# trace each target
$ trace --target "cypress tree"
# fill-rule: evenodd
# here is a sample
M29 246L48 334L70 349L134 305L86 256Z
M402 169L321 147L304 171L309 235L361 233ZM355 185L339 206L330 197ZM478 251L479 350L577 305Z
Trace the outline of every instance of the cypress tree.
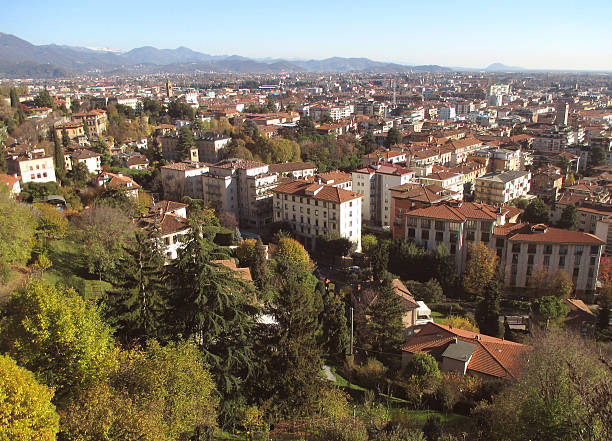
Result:
M321 343L327 358L338 362L342 361L348 352L349 342L349 331L347 323L345 303L331 290L326 290L320 281L317 288L322 290L323 304L323 310L320 317L321 327Z
M167 289L164 267L164 258L158 247L159 239L155 229L151 229L152 238L145 232L140 230L136 232L134 241L125 249L125 256L120 262L117 273L119 280L117 284L118 289L110 293L107 298L109 320L114 321L113 325L119 338L125 343L137 342L144 345L149 338L163 338L164 315L166 311L166 295Z
M491 281L486 284L484 292L484 298L478 303L475 314L475 318L481 333L499 338L502 334L502 330L499 323L500 309L500 297L499 286L496 281Z
M54 156L56 172L61 179L65 178L66 169L64 153L64 149L57 136L54 130Z

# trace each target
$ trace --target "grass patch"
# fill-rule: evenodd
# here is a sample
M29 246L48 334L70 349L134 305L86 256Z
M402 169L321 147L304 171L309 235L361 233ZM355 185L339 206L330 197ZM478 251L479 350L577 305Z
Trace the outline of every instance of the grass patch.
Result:
M53 264L45 273L43 279L53 284L60 282L67 286L70 286L79 292L84 299L96 299L101 296L113 286L109 283L98 279L90 274L84 261L83 254L86 250L78 244L66 239L61 240L52 240L47 243L47 254Z
M13 292L22 288L26 285L30 275L30 270L26 267L12 267L10 273L8 283L4 284L0 284L0 305L7 302Z

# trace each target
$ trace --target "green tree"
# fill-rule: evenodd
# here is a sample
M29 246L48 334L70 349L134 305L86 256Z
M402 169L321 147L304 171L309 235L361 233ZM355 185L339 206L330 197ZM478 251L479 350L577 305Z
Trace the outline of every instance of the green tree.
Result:
M0 185L0 228L0 260L9 264L25 264L29 259L35 243L35 231L37 224L36 219L32 212L24 205L12 199L9 195L8 186Z
M63 129L62 132L62 137L61 142L63 147L66 148L70 145L70 139L66 129Z
M46 89L43 89L34 99L34 104L38 107L46 107L53 108L54 106L54 100Z
M468 243L468 258L463 278L463 286L466 292L474 296L482 295L487 284L494 276L498 258L494 250L490 250L484 243L480 242L478 244Z
M179 131L179 136L176 148L176 160L181 161L190 159L190 149L195 146L195 140L193 134L191 130L188 126L182 126Z
M219 229L218 223L204 223L193 220L190 223L190 232L183 236L186 244L181 248L173 270L175 271L173 295L171 303L173 320L177 325L176 334L181 334L196 343L203 355L203 359L209 366L215 378L218 391L223 398L221 410L222 418L235 417L230 415L232 403L240 397L242 380L251 376L255 363L252 336L255 317L259 310L253 303L253 287L236 273L223 265L213 260L227 258L228 250L214 244L213 239Z
M388 239L383 241L379 241L377 246L371 251L371 260L372 272L375 280L381 280L384 276L387 271L389 264L389 244L390 246Z
M33 373L17 365L15 361L8 356L0 354L0 422L0 439L5 440L36 441L54 441L59 428L59 417L55 410L55 406L51 403L54 393L53 389L40 384L35 379Z
M425 353L416 353L411 355L411 356L403 371L404 376L415 378L422 387L430 387L435 383L440 380L441 376L437 361L432 355Z
M100 319L97 309L85 301L74 291L51 286L41 281L34 280L23 290L13 294L6 309L6 314L0 325L0 350L6 352L21 365L34 372L40 382L57 389L57 400L60 400L93 382L104 374L106 359L111 347L110 328Z
M151 341L146 351L135 349L118 353L116 367L111 373L108 381L99 382L75 396L65 407L62 423L64 438L69 441L126 440L158 441L167 440L189 440L194 435L209 433L210 429L216 426L216 410L218 399L215 394L214 379L202 363L197 349L188 343L171 344L162 348L156 341Z
M274 253L273 257L278 260L285 260L294 263L295 265L304 266L311 269L313 266L308 253L300 243L294 239L288 238L282 238L278 241L278 245Z
M606 153L603 147L599 145L591 147L591 153L590 160L589 162L591 166L597 166L602 165L606 163Z
M405 285L416 299L421 300L427 303L436 302L440 302L444 300L444 295L443 290L440 284L436 279L432 278L425 282L420 282L412 280L406 282Z
M377 145L376 140L371 130L368 130L362 137L360 141L362 147L361 152L363 154L367 154L371 153L376 149Z
M106 300L109 308L108 313L109 321L122 341L126 343L138 342L143 346L148 339L161 337L166 307L166 283L164 267L164 258L158 247L157 236L150 238L145 231L138 230L135 235L135 239L125 246L125 252L117 267L118 280L116 284L118 288L107 293Z
M522 222L527 222L532 224L547 223L549 222L550 212L550 208L543 200L539 199L535 199L529 203L521 216Z
M60 142L54 130L54 158L56 173L61 180L65 177L66 169L64 150L63 146Z
M333 290L326 289L322 282L317 283L317 290L319 291L323 301L323 309L320 315L319 321L321 326L320 341L326 358L338 362L343 362L345 357L348 352L349 342L349 329L347 325L347 321L344 302L335 294Z
M387 132L387 137L385 140L385 144L384 142L385 147L389 148L395 145L402 144L402 140L403 140L402 134L400 130L394 127Z
M252 139L257 139L259 136L259 132L257 123L254 120L250 119L246 119L243 124L242 127L242 131L244 134Z
M502 333L502 330L499 319L501 311L500 304L500 297L499 286L497 282L492 280L487 283L484 290L484 298L478 303L475 314L475 318L481 333L495 337L501 337Z
M321 300L315 289L316 279L305 265L296 265L292 260L280 258L276 270L281 277L278 282L279 292L274 302L268 305L269 312L275 318L277 323L264 341L263 347L267 348L264 367L260 373L260 381L261 395L270 399L278 407L278 411L285 415L310 414L316 410L321 388L319 373L322 366L321 356L322 352L317 340L319 325L317 318L322 310Z
M576 230L578 226L579 218L577 209L574 204L570 204L563 209L560 220L557 227L570 230Z
M558 327L562 325L565 318L569 312L569 308L557 297L551 296L546 296L534 301L531 306L532 315L536 324L547 329L551 327Z
M333 233L317 237L316 242L316 252L321 256L323 256L329 259L333 259L348 255L355 250L355 244L347 238L341 236L337 233Z
M62 212L52 205L45 203L34 203L35 213L38 218L38 225L37 230L40 235L45 238L58 239L65 237L68 231L68 221Z
M18 107L20 102L19 100L19 96L17 91L15 88L11 88L9 93L10 99L10 104L12 108L14 108Z
M390 275L387 274L380 287L377 295L372 305L368 307L368 313L370 316L369 326L372 336L372 345L375 350L386 352L396 352L403 341L404 326L403 321L403 316L405 312L405 308L400 297L395 293Z
M362 244L362 248L363 252L369 255L375 248L378 244L378 240L375 235L368 234L364 235L363 235L361 240Z
M73 164L73 165L70 171L69 175L75 187L83 187L91 179L91 175L87 166L84 162L77 162Z

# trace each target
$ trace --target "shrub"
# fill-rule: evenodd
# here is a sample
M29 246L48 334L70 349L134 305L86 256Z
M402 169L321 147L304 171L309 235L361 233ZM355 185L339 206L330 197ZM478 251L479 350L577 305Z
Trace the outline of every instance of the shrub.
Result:
M368 435L364 425L359 419L353 420L351 417L339 420L333 419L326 419L319 422L314 428L314 433L309 439L313 441L368 441Z
M355 374L356 382L362 386L372 390L379 391L379 392L383 390L386 383L387 368L379 361L373 358L369 358L366 363L355 368Z

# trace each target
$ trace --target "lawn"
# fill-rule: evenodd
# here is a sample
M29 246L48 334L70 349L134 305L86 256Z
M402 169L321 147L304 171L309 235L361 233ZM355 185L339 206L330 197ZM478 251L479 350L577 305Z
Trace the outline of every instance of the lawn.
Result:
M60 282L75 289L86 299L94 299L102 295L113 286L110 283L99 280L88 272L83 256L84 251L82 247L75 243L66 239L61 240L51 240L47 245L47 254L53 265L44 273L44 279L53 284Z

